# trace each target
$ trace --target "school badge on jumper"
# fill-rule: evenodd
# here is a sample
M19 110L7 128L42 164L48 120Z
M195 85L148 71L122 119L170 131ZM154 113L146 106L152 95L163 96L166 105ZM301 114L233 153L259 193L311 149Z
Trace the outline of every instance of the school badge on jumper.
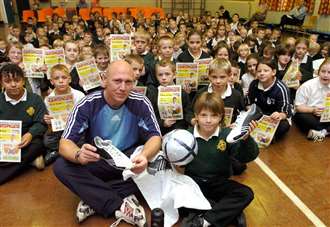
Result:
M27 107L26 111L28 115L32 117L34 115L35 111L35 110L32 106L28 108Z
M219 140L217 147L217 149L221 151L222 152L226 150L226 144L225 140L221 139L222 140Z

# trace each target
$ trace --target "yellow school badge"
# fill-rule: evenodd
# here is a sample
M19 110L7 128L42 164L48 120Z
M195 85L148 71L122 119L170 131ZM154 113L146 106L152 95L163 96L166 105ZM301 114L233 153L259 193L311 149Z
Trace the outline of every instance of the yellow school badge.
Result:
M35 109L32 107L30 107L26 109L26 111L29 116L33 116L35 112Z
M222 152L226 150L226 142L222 139L220 140L219 141L217 147L217 149L221 151Z

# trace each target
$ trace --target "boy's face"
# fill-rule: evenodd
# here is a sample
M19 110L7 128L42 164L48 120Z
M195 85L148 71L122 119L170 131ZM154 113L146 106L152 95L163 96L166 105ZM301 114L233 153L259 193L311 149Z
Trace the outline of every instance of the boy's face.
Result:
M18 28L14 28L12 29L12 33L15 37L19 37L20 31L20 29Z
M8 96L13 99L16 100L20 99L23 96L24 92L24 86L25 82L23 77L16 76L14 77L11 75L3 75L1 79L1 82L2 86L5 90Z
M136 48L137 53L140 54L144 53L145 52L148 45L148 44L147 40L141 37L136 37L134 41L134 44Z
M174 51L173 46L174 46L172 41L170 40L162 40L159 44L159 53L162 58L169 59L172 57Z
M330 64L328 63L326 64L325 64L320 68L319 72L319 76L321 84L328 86L330 83Z
M67 43L65 47L65 55L68 60L72 62L74 62L78 59L79 51L78 45L77 45L73 43Z
M291 58L292 57L288 54L283 54L285 55L280 55L278 56L278 60L281 65L286 65L290 62Z
M298 43L296 46L295 58L296 57L300 59L302 59L305 55L307 52L308 48L306 44L304 43Z
M10 49L8 53L9 60L14 63L17 64L21 63L22 59L22 50L17 48L14 46L11 48Z
M108 68L109 61L109 57L107 55L103 54L98 54L95 59L96 63L98 68L103 71L106 70L107 66Z
M265 30L259 30L257 34L257 38L262 39L265 37Z
M143 71L143 69L144 65L142 64L137 63L139 62L134 61L133 60L131 64L133 71L135 80L138 80L140 77Z
M227 49L225 48L220 48L217 53L216 57L219 59L224 59L229 60L229 54Z
M249 46L247 45L242 45L241 47L240 45L239 52L240 53L238 53L240 57L245 58L249 55Z
M168 86L173 84L173 81L175 77L175 75L170 66L166 66L166 67L159 66L157 69L156 74L157 79L159 82L161 86Z
M71 81L71 76L64 73L64 72L57 70L51 76L51 83L55 88L56 92L60 93L64 93L68 91L69 85Z
M203 109L197 114L195 114L195 117L197 121L198 127L199 130L205 134L206 134L210 135L214 133L219 126L220 123L222 119L222 115L218 113L215 113L207 109Z
M217 91L223 91L226 87L228 83L229 79L229 76L224 70L218 69L213 71L209 74L209 78L211 85L212 83L212 88Z
M240 69L235 67L231 67L231 73L229 79L229 83L233 85L234 83L239 81L239 79Z

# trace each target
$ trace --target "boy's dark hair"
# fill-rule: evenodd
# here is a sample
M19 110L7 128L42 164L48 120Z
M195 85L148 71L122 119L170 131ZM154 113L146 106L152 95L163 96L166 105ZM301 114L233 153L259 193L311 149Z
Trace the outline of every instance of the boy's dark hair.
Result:
M130 64L132 64L132 62L136 62L141 65L144 65L144 59L140 56L136 54L130 54L125 57L125 61L129 63Z
M279 57L281 55L288 55L292 57L294 53L294 49L293 49L286 45L282 44L281 44L276 47L276 51L275 53L276 57Z
M16 64L10 63L9 64L5 64L0 70L0 79L1 81L3 77L22 78L24 79L24 74L23 70Z

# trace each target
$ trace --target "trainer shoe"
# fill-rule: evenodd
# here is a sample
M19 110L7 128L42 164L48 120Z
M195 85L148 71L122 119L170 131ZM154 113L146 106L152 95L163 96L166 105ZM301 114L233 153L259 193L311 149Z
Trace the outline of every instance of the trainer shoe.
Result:
M38 170L43 170L45 167L44 159L42 155L38 156L31 164L33 166Z
M78 223L80 223L82 222L90 216L96 213L95 212L88 204L87 204L83 201L81 200L78 205L77 208L76 212L76 216Z
M122 220L133 225L135 225L139 227L143 227L147 225L146 217L145 216L145 212L143 208L139 203L137 199L134 195L131 195L125 198L124 199L119 211L118 209L115 213L117 220L117 221L113 223L110 227L116 227L120 222Z
M325 139L327 132L326 134L326 130L311 130L313 129L309 130L307 137L309 139L314 140L314 142L321 142Z
M192 213L187 216L188 217L183 218L181 225L181 227L203 227L204 225L204 219L202 215L200 214L196 214Z
M263 114L261 110L256 104L252 104L250 109L246 112L241 112L239 116L237 118L235 122L235 126L234 127L228 135L226 139L227 143L234 143L240 140L241 139L248 133L249 129L249 125L251 121L260 119L261 118Z

